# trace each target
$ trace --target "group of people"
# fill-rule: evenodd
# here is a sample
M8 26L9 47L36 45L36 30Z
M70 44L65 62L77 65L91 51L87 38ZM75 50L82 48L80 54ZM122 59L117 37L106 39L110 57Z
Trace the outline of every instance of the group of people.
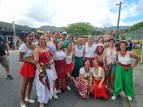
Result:
M107 43L104 43L104 38L100 37L98 43L94 43L92 36L89 35L87 38L79 36L77 39L70 34L66 40L67 32L63 31L61 40L59 37L59 32L55 31L52 37L49 30L46 30L43 35L38 36L36 39L31 32L25 34L26 39L26 43L20 41L21 44L19 48L19 61L24 62L21 69L20 74L23 78L23 83L21 89L21 96L22 100L21 103L21 107L26 107L25 102L26 101L33 103L35 102L30 96L33 84L35 78L36 90L38 98L38 102L40 102L40 107L44 107L44 104L47 104L49 100L53 98L58 99L57 93L61 93L65 89L71 90L70 86L70 82L72 82L81 96L88 99L90 94L93 94L95 98L99 97L103 97L105 99L109 98L107 92L110 92L111 98L114 101L123 87L125 93L129 100L132 100L134 97L133 80L133 74L132 76L133 70L132 70L137 64L140 58L133 52L128 50L128 43L125 41L120 41L115 48L115 41L113 38L109 39ZM136 58L134 65L131 65L131 57ZM25 99L26 90L27 90L27 95ZM33 43L32 42L36 40L37 41Z

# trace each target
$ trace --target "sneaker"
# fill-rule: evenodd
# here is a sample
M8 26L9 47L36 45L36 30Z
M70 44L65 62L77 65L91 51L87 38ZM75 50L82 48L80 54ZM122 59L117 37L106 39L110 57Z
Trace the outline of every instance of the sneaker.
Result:
M30 99L25 98L25 102L26 101L30 103L34 103L36 102L32 99L28 100Z
M12 81L13 77L11 75L7 75L7 79L11 79Z
M55 93L58 93L58 89L57 91L55 87Z
M23 106L21 102L21 107L26 107L26 105L24 103Z
M132 97L128 96L127 95L128 100L132 100Z
M58 90L58 93L61 93L61 90Z
M68 85L67 88L68 90L72 90L71 89Z
M112 96L111 99L114 100L116 99L116 96Z
M56 99L58 99L58 97L54 92L53 97Z

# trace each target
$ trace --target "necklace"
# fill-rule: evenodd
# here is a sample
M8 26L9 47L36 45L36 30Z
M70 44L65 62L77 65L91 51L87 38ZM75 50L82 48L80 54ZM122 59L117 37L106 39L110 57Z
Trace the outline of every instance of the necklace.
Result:
M70 53L68 49L67 52L69 55L73 52L71 50Z
M47 48L45 46L43 47L40 46L40 48L45 50Z
M88 78L90 77L89 66L87 71L86 69L85 66L84 68ZM89 76L88 74L89 71Z
M80 48L78 44L77 45L78 49L81 50L82 48L82 44Z
M92 47L91 51L90 49L89 51L89 44L88 47L89 52L90 50L91 52L93 48L93 44Z
M32 51L33 49L33 45L28 45L30 44L26 43L29 49L30 48Z
M43 52L45 52L45 53L47 57L48 60L50 58L49 53L46 52L47 50L46 47L45 48L43 51L43 48L41 48ZM46 51L45 50L46 49Z
M125 53L123 53L120 51L121 56L123 56L124 57L127 51L126 49Z

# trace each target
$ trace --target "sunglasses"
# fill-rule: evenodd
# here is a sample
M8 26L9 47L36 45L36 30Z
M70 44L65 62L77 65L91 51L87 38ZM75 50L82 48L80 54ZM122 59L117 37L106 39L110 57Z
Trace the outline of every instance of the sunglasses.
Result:
M68 34L64 34L62 35L66 35Z

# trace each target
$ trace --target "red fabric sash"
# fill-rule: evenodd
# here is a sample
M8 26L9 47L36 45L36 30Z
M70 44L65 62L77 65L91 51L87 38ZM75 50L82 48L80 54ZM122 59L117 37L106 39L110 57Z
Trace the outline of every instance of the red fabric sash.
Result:
M132 64L128 64L126 65L119 62L118 64L123 67L125 67L123 68L127 71L126 72L128 71L128 67L132 66L130 65Z

